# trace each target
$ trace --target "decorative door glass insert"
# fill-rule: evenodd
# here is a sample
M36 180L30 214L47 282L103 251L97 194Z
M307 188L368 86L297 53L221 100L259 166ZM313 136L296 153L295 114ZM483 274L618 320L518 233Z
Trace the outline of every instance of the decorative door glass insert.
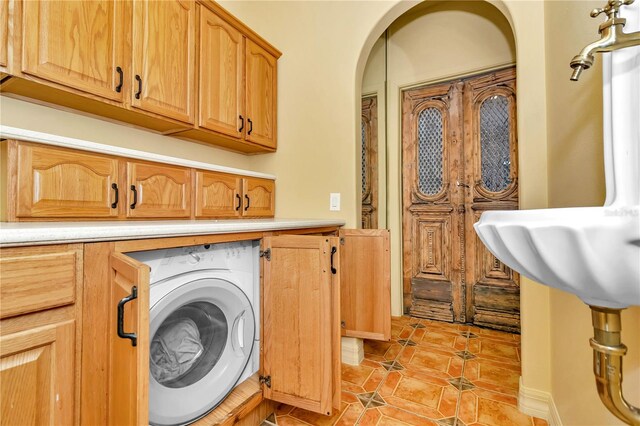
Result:
M418 153L417 157L418 183L418 188L421 193L427 195L433 195L437 194L441 191L443 184L443 123L442 114L438 108L430 107L420 112L418 119Z
M363 197L367 192L367 157L366 153L367 151L366 128L366 124L364 119L362 119L361 124L361 147L362 145L361 154L361 170L362 180L361 178L362 186L362 191Z
M510 145L510 125L509 102L507 97L500 95L496 95L484 100L480 108L480 134L481 156L481 173L483 185L490 191L497 192L505 190L511 182L510 176L511 170Z

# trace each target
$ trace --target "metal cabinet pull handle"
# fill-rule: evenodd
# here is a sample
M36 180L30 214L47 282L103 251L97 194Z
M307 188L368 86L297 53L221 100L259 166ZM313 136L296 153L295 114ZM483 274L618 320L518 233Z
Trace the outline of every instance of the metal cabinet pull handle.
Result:
M331 250L330 262L331 266L331 273L335 275L337 273L337 269L334 266L334 255L336 254L337 250L337 248L336 247L332 247Z
M239 211L241 207L242 203L242 199L240 195L236 193L235 195L237 199L237 205L235 209L237 211Z
M124 77L122 68L120 66L116 66L116 71L119 75L119 84L116 86L115 91L119 93L121 92L123 85L123 79Z
M244 210L247 211L249 209L250 205L250 197L246 194L245 193L246 204Z
M124 307L126 303L137 298L137 287L133 286L131 290L131 294L123 298L118 302L117 311L117 333L120 338L126 339L130 339L133 347L137 346L137 335L134 333L124 333Z
M131 209L135 209L136 208L137 200L137 190L135 186L136 185L131 185L130 188L133 193L133 202L130 206Z
M111 208L115 209L117 206L119 199L119 192L118 187L116 183L112 183L111 187L115 192L115 199L113 203L111 204Z
M140 76L141 75L135 75L135 78L138 83L138 90L135 94L135 98L138 99L140 99L141 94L142 90L142 80Z
M247 133L249 136L252 132L253 128L253 123L251 119L248 119L249 127L249 129Z
M239 118L241 122L240 128L237 130L241 133L244 128L244 119L242 115L239 115Z

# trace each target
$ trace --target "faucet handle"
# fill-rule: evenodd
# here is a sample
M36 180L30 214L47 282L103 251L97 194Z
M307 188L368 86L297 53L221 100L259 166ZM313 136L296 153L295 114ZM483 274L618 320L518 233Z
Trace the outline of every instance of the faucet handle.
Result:
M592 10L590 15L593 19L603 13L607 14L608 18L614 18L618 16L619 10L621 6L631 5L636 0L609 0L606 6L602 8L597 8Z

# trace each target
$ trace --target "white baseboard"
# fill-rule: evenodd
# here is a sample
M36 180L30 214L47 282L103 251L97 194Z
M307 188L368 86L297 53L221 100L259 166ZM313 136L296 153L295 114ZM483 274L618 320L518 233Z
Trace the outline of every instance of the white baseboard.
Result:
M362 339L347 337L341 337L341 355L342 363L353 365L359 365L364 358L364 352L363 343Z
M518 409L525 414L544 419L548 421L550 426L562 426L562 424L558 411L551 394L540 390L525 387L522 382L522 377L520 377L519 386L518 405Z

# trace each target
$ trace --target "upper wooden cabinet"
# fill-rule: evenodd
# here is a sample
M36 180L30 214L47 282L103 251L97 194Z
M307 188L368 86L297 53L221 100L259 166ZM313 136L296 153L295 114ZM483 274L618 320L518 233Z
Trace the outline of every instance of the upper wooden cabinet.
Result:
M242 178L243 198L243 216L252 217L273 217L275 210L275 185L274 181L268 179L252 178Z
M15 181L9 188L9 198L16 201L9 203L9 209L14 208L16 217L29 217L33 218L94 217L110 218L118 215L117 202L118 160L100 155L20 143L11 140L9 148L11 159L10 169L15 171Z
M246 39L246 110L247 122L246 139L266 147L276 148L276 103L277 75L276 58L253 41Z
M168 0L164 1L136 0L133 5L132 105L137 108L188 123L194 123L195 69L195 52L196 6L194 0Z
M281 53L215 2L208 0L137 0L129 1L107 0L85 1L50 0L0 0L0 73L10 74L0 82L0 91L139 126L180 138L211 143L227 149L245 153L272 152L276 147L276 108L277 60Z
M125 3L114 0L88 1L22 1L22 17L23 45L22 72L108 99L123 101L123 92L122 88L124 63L123 34L125 34L124 7Z
M235 217L240 217L242 214L242 207L243 201L241 193L242 180L240 176L212 172L196 171L195 193L196 217L200 218Z
M244 38L240 31L205 7L201 7L200 25L199 108L199 126L203 128L221 133L236 138L241 138L243 134L245 121L243 99L244 86L243 73L243 52Z
M9 0L0 0L0 72L7 70L8 64L8 44L9 10Z
M189 218L191 214L191 169L165 165L128 161L127 166L127 216L137 218Z

